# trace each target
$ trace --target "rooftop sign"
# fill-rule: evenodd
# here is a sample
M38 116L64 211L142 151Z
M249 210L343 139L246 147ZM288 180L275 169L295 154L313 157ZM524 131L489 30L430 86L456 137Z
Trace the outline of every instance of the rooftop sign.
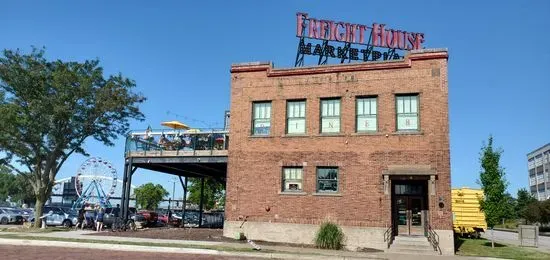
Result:
M325 64L329 58L339 58L341 63L355 61L370 61L396 59L402 58L395 50L411 50L422 49L422 44L424 41L424 34L391 29L387 28L385 24L380 24L374 23L370 26L337 21L310 18L307 13L299 13L297 15L297 27L296 36L300 38L300 42L298 48L298 52L295 66L303 66L304 55L310 55L319 56L318 65ZM323 42L314 45L310 42L306 42L306 39L319 40ZM329 44L329 42L340 42L345 45L338 47ZM361 48L353 48L352 44L365 46ZM376 48L384 48L384 50L373 49Z

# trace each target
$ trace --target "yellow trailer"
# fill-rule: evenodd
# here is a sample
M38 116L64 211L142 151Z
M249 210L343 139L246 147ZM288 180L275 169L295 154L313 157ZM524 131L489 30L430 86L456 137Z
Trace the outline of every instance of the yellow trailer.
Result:
M481 189L461 188L459 189L452 189L452 200L453 224L454 232L461 236L466 236L478 238L480 237L480 232L485 232L487 229L487 225L484 214L480 209L479 200L483 198L483 192Z

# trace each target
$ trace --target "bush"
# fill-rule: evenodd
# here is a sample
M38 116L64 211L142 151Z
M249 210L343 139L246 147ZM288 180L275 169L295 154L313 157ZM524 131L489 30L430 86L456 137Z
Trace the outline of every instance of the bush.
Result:
M315 243L318 248L329 249L334 249L338 250L342 248L343 243L344 239L344 235L341 229L338 225L328 222L324 222L321 226L319 230L316 235Z

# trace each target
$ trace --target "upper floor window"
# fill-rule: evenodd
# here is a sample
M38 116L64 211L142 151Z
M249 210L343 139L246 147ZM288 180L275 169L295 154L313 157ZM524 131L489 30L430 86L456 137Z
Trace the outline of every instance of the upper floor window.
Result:
M396 96L396 105L397 127L397 131L402 131L419 130L419 114L418 97L417 93L412 95L400 95Z
M321 99L321 133L340 133L340 99L338 98L336 99Z
M287 101L287 134L306 134L306 103L305 99L300 101Z
M300 167L284 167L283 170L283 185L282 190L285 191L302 191L303 169Z
M373 132L377 131L377 97L366 97L364 98L357 98L356 105L356 132Z
M271 106L271 102L253 102L253 124L252 135L269 135L270 133Z

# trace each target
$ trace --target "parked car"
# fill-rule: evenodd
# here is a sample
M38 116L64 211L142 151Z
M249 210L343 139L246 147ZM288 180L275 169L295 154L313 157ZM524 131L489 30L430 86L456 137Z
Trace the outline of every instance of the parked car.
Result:
M0 224L12 224L10 223L18 224L22 224L24 220L23 216L17 211L13 209L9 208L0 208Z
M56 226L71 227L76 225L78 213L74 210L65 209L58 207L45 206L43 209L43 214L46 225L51 226ZM34 217L30 218L30 222L34 222Z
M145 210L141 210L137 212L137 215L140 215L144 217L146 222L147 227L148 226L151 226L156 224L158 220L158 215L156 212L152 211Z
M104 225L108 227L111 227L117 217L121 217L121 208L106 208L105 210L104 221ZM139 215L136 214L136 209L131 207L130 209L129 207L129 218L135 223L137 227L144 226L145 224L145 219L143 216Z

